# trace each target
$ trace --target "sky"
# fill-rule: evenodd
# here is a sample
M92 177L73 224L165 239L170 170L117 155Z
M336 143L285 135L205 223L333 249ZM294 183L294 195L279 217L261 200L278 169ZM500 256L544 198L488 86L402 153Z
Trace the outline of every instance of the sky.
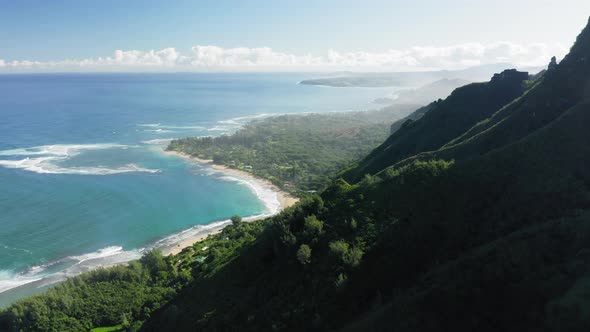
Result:
M104 71L393 71L456 69L492 63L508 62L518 66L538 66L546 64L551 56L563 57L590 17L590 0L547 1L543 0L417 0L411 1L389 0L232 0L199 1L113 0L89 1L0 0L0 72Z

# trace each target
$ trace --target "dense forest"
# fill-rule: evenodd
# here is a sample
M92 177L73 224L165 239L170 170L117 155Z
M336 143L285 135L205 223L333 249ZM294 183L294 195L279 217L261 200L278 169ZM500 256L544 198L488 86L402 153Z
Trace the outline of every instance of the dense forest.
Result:
M382 145L343 172L318 195L310 196L278 215L256 223L241 223L238 217L225 231L170 258L151 251L137 263L76 277L46 293L15 304L0 314L0 328L10 331L67 331L107 325L126 330L155 331L169 330L252 331L587 331L590 327L590 130L590 24L578 37L568 56L541 75L530 79L528 75L514 71L501 72L489 82L461 87L446 99L434 103L403 123ZM136 288L140 294L131 297L124 294Z
M214 163L246 171L269 180L283 189L297 195L310 191L321 191L340 170L350 163L364 156L384 141L389 135L391 122L404 117L419 106L405 104L387 107L381 110L322 114L296 115L283 115L250 122L234 134L215 137L185 138L172 141L167 150L180 152L203 159L213 160Z

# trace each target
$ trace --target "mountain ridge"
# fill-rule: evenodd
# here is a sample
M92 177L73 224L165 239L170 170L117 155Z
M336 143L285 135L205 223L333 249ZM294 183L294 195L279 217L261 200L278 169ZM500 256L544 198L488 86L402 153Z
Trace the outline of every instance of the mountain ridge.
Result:
M457 89L446 99L433 102L429 105L429 109L420 119L413 121L407 121L380 146L373 151L355 166L342 174L343 178L349 181L357 181L366 174L374 174L387 166L421 152L436 150L477 123L487 118L503 106L518 97L525 92L525 80L528 79L528 74L514 70L506 70L486 83L473 83Z

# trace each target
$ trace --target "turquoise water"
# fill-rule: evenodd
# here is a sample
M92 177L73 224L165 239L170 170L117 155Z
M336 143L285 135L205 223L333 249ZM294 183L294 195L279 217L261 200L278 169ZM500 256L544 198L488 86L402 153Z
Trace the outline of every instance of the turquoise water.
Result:
M187 160L161 153L169 139L188 136L219 135L231 132L250 119L270 114L362 110L373 107L370 102L389 93L386 89L323 88L296 84L301 80L314 75L278 74L52 74L48 75L0 75L0 305L5 305L15 299L35 292L64 278L93 268L139 257L146 248L174 243L190 230L194 233L214 222L225 220L234 214L249 216L273 212L273 196L261 188Z

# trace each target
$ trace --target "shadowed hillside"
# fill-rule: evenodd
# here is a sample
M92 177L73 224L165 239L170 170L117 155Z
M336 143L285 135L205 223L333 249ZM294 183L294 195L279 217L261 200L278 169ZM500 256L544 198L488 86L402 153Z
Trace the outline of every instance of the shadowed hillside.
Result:
M494 114L497 110L522 94L525 90L525 82L528 78L528 74L512 70L508 70L496 75L489 83L474 83L455 90L447 99L434 102L428 106L429 110L418 120L408 120L379 147L362 160L357 167L344 173L343 177L348 180L356 181L366 174L374 174L387 166L421 152L436 150L451 140L459 136L474 125Z

